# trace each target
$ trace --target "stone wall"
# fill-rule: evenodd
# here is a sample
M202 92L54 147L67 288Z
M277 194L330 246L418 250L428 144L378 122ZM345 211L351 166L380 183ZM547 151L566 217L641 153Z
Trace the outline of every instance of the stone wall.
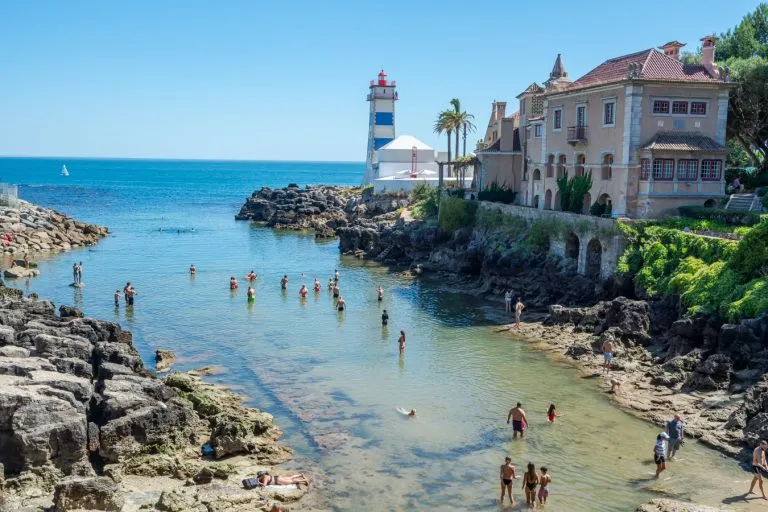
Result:
M564 258L573 258L577 260L577 266L579 274L607 279L615 273L618 259L626 247L626 241L616 230L615 219L590 216L566 212L480 201L478 207L486 209L499 209L507 215L522 218L530 223L540 220L554 220L568 226L562 238L551 240L549 253Z

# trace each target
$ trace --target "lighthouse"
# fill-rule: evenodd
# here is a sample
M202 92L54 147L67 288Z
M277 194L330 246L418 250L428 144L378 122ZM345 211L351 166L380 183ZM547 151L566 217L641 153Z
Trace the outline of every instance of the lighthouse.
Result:
M372 183L376 177L375 166L377 162L376 151L391 141L395 138L395 103L398 98L394 81L389 81L386 74L382 68L376 80L371 80L367 100L370 104L369 125L366 165L364 184Z

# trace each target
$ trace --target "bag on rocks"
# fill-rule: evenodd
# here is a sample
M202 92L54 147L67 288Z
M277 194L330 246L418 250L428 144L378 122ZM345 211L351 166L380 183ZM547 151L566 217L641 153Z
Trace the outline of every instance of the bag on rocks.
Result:
M243 487L248 490L253 489L259 487L259 484L258 479L254 478L247 478L242 481Z

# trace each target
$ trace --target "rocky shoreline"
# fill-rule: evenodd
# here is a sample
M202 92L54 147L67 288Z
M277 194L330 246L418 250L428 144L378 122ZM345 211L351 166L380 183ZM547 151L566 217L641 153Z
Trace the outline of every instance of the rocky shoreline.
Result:
M0 511L37 510L95 510L236 511L277 509L276 504L298 500L307 492L307 488L245 490L240 481L291 459L291 451L277 441L281 434L270 415L243 405L239 396L187 374L173 373L160 380L147 370L132 343L132 335L114 323L87 318L80 311L62 305L57 316L53 302L23 298L21 291L0 286Z
M5 266L3 277L12 278L36 277L39 273L34 262L27 269L22 257L30 257L37 254L66 251L74 248L92 245L109 234L108 228L84 223L73 219L60 212L34 205L22 200L18 208L0 207L0 249L10 260Z

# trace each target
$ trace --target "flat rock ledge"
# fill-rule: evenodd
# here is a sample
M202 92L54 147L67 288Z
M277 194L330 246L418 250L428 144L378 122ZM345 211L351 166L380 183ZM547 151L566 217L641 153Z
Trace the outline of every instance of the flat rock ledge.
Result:
M34 205L25 201L20 201L20 206L16 208L0 207L0 249L6 254L20 256L26 254L30 254L65 251L73 248L93 245L100 239L110 234L108 228L80 222L71 218L60 212ZM16 267L22 262L16 262Z
M278 495L273 491L245 490L240 481L291 459L291 451L278 442L281 432L276 428L271 415L243 405L240 396L188 374L173 373L160 380L147 370L132 343L132 335L116 324L86 317L73 308L62 307L58 316L53 302L23 298L20 290L0 286L0 512L26 510L172 510L221 511L270 510L275 503L299 500L308 490L304 488L291 489Z
M704 506L668 499L655 499L647 503L642 505L636 509L636 512L720 512L721 509Z

